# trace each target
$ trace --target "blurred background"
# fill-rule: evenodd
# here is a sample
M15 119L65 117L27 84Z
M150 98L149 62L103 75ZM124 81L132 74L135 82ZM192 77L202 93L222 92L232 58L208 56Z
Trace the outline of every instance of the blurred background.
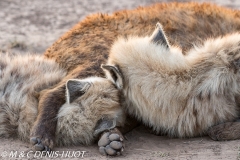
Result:
M110 14L118 10L128 9L132 9L141 6L145 6L153 4L159 2L172 2L172 0L103 0L0 0L0 50L10 50L16 52L29 52L42 53L56 40L65 32L69 30L74 25L86 17L87 15L95 13L106 13ZM240 9L240 0L195 0L201 3L205 2L209 2L217 4L223 6L235 9ZM177 2L189 2L186 0L180 0Z

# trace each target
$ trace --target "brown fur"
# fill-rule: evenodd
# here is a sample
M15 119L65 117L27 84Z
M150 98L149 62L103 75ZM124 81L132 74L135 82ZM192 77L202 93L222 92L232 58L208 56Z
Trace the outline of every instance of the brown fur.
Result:
M56 60L60 65L70 71L77 67L86 68L92 68L99 69L99 64L106 61L112 43L119 36L126 36L130 35L145 36L151 34L154 27L157 22L160 22L163 26L171 44L177 45L186 50L192 47L193 43L200 42L204 39L211 37L216 37L237 31L240 29L240 12L209 4L185 3L161 3L147 7L139 7L138 9L121 11L111 14L113 15L99 14L91 15L76 25L51 46L44 54L48 58ZM99 74L99 71L94 73L92 74Z
M166 33L169 37L169 41L171 44L178 45L185 51L192 47L192 43L202 42L203 39L220 36L240 30L240 12L209 4L185 3L164 3L146 7L141 7L137 9L128 11L120 11L111 15L101 14L91 15L79 23L52 45L45 53L45 57L52 59L59 63L61 67L65 68L68 72L68 78L84 78L90 76L103 76L103 73L100 68L100 64L105 63L112 43L119 36L134 35L145 36L151 33L156 23L159 22L164 26ZM54 137L54 129L57 122L53 121L51 122L52 117L46 118L49 112L54 115L59 109L63 101L51 101L46 97L53 97L50 95L56 95L61 98L64 92L64 89L58 91L54 88L42 93L39 108L40 113L34 129L31 135L42 137L43 140L48 137ZM62 83L55 88L61 88ZM53 130L48 131L51 127Z

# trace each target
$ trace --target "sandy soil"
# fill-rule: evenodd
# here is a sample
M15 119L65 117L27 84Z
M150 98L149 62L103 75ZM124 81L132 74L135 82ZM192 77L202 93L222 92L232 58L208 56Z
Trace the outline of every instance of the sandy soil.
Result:
M0 0L0 49L5 50L11 50L15 52L31 52L42 53L56 40L65 32L71 28L75 24L81 20L87 15L98 12L107 13L111 13L116 10L134 8L138 6L143 6L158 2L165 2L165 0L124 0L120 1L104 0L72 0L70 1L62 0ZM148 132L148 130L143 127L139 127L126 135L126 146L124 155L113 159L143 159L147 160L158 159L215 159L240 159L240 140L220 142L216 142L207 137L203 137L187 139L172 139L162 136L156 136ZM39 159L39 154L34 157L34 153L30 153L30 157L28 158L26 154L31 150L31 145L20 141L16 139L0 139L0 159ZM63 154L51 159L79 159L65 156L68 153L79 153L79 151L86 151L82 159L111 159L111 157L100 156L96 143L95 145L89 146L79 146L73 147L55 148L55 151L58 151ZM209 1L223 6L240 9L240 1L234 0L212 0ZM11 153L17 153L15 158L8 158ZM25 152L23 157L20 152ZM197 2L203 2L206 0L200 0Z

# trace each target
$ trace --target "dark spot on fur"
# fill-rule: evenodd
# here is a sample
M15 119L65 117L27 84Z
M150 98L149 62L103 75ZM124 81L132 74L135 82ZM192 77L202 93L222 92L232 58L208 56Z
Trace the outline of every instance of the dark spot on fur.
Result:
M197 97L199 101L202 101L203 100L203 96L201 91Z
M107 50L107 48L105 46L101 45L95 45L91 48L95 51L103 50Z
M4 73L3 71L0 75L0 79L2 79L4 77Z
M0 70L1 70L5 69L7 65L5 64L7 63L0 62Z
M10 74L12 78L15 72L12 70L10 73Z
M102 98L108 98L108 95L105 93L103 93L102 96Z
M234 64L230 66L232 67L235 74L236 74L239 69L240 69L240 59L236 60L232 63Z
M194 108L193 110L193 114L196 118L198 113L196 109Z
M5 85L3 89L3 94L5 94L7 88L10 82L8 81Z
M211 99L211 94L209 92L207 96L209 102Z
M80 107L82 112L86 111L85 110L85 107L81 105Z
M108 54L105 54L103 55L105 60L106 59L108 58Z
M6 102L9 101L10 93L6 93L4 96L4 98Z
M22 82L18 84L17 89L17 90L21 90L22 86L23 86L23 82Z

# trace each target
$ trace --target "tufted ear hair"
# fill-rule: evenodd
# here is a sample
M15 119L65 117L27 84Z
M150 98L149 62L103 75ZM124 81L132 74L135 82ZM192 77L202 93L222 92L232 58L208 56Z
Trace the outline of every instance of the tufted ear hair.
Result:
M151 41L154 43L163 45L167 47L168 49L169 47L170 46L168 41L167 36L166 36L162 26L159 22L158 24L157 22L156 27L154 31L151 36Z
M67 81L66 86L66 92L67 96L66 94L67 103L71 103L76 99L79 97L80 97L90 88L91 84L91 83L84 81L76 79L71 79Z
M108 79L109 79L115 84L118 89L122 89L123 87L123 77L118 68L118 67L111 65L106 65L102 64L101 67L105 72Z

